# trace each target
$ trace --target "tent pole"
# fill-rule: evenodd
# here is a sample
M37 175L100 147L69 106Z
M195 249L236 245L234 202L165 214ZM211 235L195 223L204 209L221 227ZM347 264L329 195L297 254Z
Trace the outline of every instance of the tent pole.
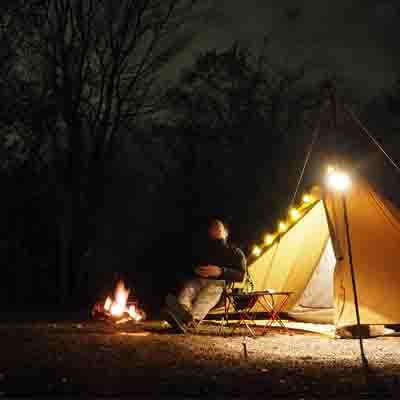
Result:
M346 233L347 248L348 252L350 268L351 276L354 298L354 302L356 314L357 323L358 331L358 335L360 346L361 357L363 366L367 371L368 367L368 361L365 354L364 350L360 318L358 298L354 267L353 260L351 243L350 236L350 232L348 215L347 204L345 194L343 194L342 200L343 202L344 218Z

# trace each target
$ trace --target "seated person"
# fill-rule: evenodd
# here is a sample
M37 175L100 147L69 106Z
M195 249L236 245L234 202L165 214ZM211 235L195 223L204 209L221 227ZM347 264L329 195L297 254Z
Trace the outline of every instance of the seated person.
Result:
M227 243L228 231L224 224L218 220L212 220L208 229L208 239L204 246L200 248L199 256L195 256L196 261L194 271L195 277L185 282L177 297L168 294L166 301L166 306L163 310L163 316L175 330L182 333L186 332L187 327L190 323L203 320L210 310L217 305L220 300L224 290L226 283L243 281L246 270L246 258L241 250Z

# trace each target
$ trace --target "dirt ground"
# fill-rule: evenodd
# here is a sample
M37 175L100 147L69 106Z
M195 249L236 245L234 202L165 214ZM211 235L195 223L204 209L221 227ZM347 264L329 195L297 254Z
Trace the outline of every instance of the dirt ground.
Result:
M365 340L365 347L370 366L370 370L367 377L360 367L359 346L357 340L333 340L323 336L301 333L288 334L276 329L257 339L244 338L239 333L229 337L222 337L215 326L204 325L198 334L182 335L172 335L164 331L157 322L138 325L127 324L116 328L101 322L80 322L0 323L0 394L4 397L11 395L70 395L79 394L99 396L128 396L138 398L157 398L162 396L174 398L221 398L274 397L295 399L318 398L398 398L400 391L400 338L381 338ZM247 360L244 353L244 345L247 350Z

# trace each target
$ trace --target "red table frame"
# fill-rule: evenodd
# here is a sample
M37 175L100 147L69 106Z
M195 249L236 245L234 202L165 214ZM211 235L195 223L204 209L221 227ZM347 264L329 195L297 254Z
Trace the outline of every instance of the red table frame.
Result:
M269 328L271 328L274 322L277 322L283 329L287 330L287 328L283 322L279 315L293 293L288 291L275 292L269 291L255 291L257 292L243 293L227 293L225 299L225 320L228 325L229 319L229 309L231 304L236 314L239 314L239 320L233 327L231 334L241 325L244 324L254 338L256 336L251 326L257 326L254 322L255 314L252 316L250 315L257 304L261 307L261 309L269 315L267 321L263 327L263 334L265 334ZM238 308L235 304L235 298L239 299L246 296L251 296L248 305L242 309ZM276 301L276 297L282 297L281 301Z

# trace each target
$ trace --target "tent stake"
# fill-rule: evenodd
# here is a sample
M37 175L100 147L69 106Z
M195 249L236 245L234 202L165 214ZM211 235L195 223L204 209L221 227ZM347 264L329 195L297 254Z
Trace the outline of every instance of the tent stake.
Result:
M346 237L348 252L350 268L351 276L354 298L354 302L356 313L357 324L358 330L358 336L359 340L361 357L363 366L367 372L368 368L368 361L365 354L364 350L360 319L358 298L354 267L353 260L351 243L350 236L350 232L348 215L347 204L345 195L344 193L342 198L343 202L344 218L346 233Z

